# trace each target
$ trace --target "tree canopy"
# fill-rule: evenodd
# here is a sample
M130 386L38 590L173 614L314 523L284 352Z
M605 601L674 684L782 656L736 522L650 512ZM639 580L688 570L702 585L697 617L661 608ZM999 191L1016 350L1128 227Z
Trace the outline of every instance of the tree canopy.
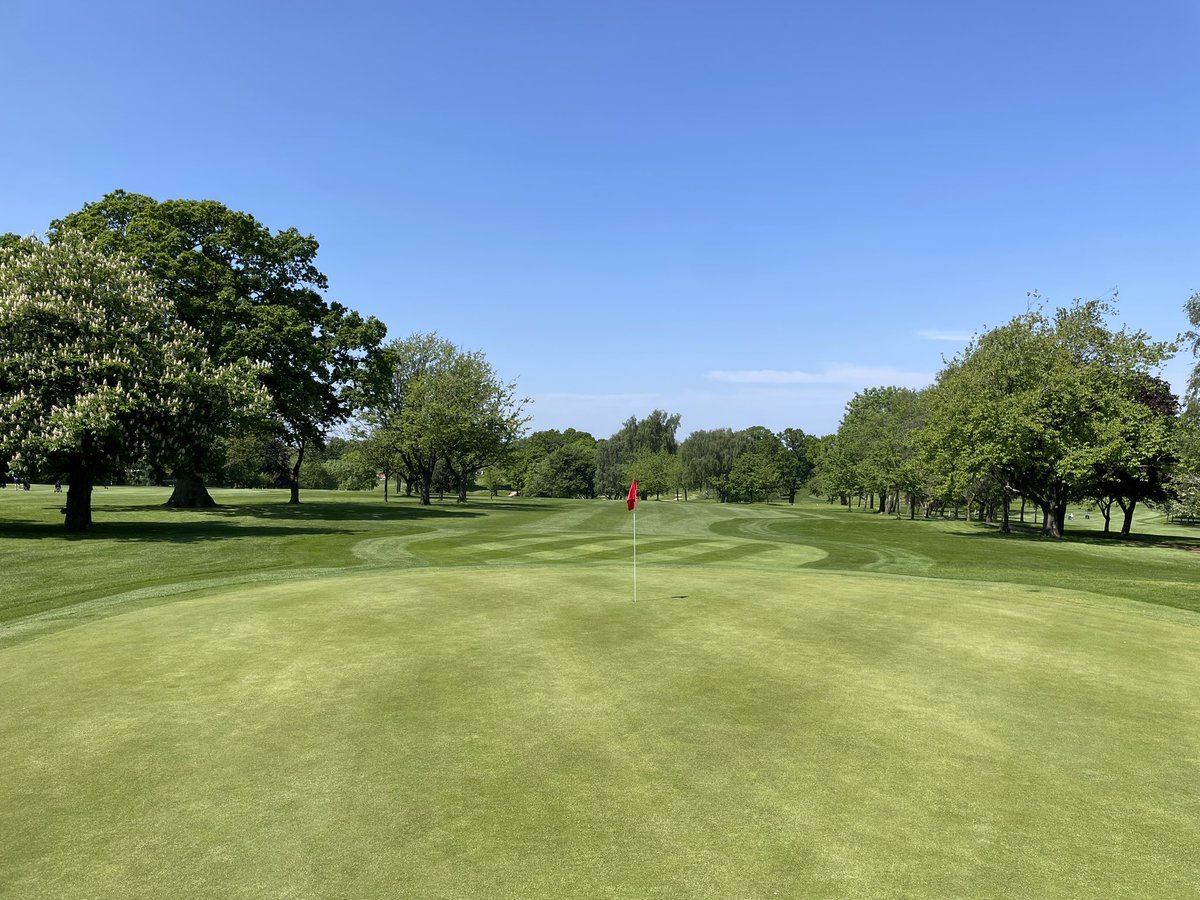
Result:
M931 461L960 480L989 477L1006 492L1016 492L1038 504L1043 513L1043 534L1058 538L1063 532L1068 501L1092 494L1104 482L1125 496L1140 492L1131 473L1160 461L1169 448L1169 427L1159 411L1169 404L1151 390L1150 372L1171 355L1171 344L1151 341L1145 333L1110 329L1105 320L1115 312L1110 304L1088 300L1054 312L1030 311L979 337L941 373L931 395L929 423L924 440Z
M210 443L264 406L266 398L254 381L259 372L247 359L215 364L205 351L196 331L180 320L172 304L157 294L156 286L134 262L123 254L106 252L80 234L62 231L50 245L31 237L0 251L0 329L4 350L0 357L0 453L16 471L36 465L65 476L69 484L65 524L69 531L85 531L91 524L91 490L96 478L137 462L173 466L189 456L191 441Z
M501 461L518 439L527 420L522 411L525 401L516 397L516 384L502 381L480 351L466 351L435 334L415 334L406 339L395 341L386 346L382 361L389 376L376 390L362 420L377 458L394 458L403 468L408 479L417 483L421 503L428 506L438 468L443 466L453 476L461 500L465 500L470 478L487 466Z
M385 334L384 324L324 298L328 279L316 268L317 240L292 228L273 232L247 213L235 211L213 200L158 200L118 189L51 224L51 244L71 230L91 237L99 248L128 254L147 272L163 296L174 305L178 321L191 327L190 338L205 349L218 365L246 358L258 364L259 379L270 397L269 422L276 434L294 448L291 501L299 501L299 477L306 447L321 445L329 428L351 413L349 386L358 381ZM203 475L214 468L214 443L198 430L182 430L175 438L181 449L174 472L177 488L171 502L180 505L211 504L203 485Z

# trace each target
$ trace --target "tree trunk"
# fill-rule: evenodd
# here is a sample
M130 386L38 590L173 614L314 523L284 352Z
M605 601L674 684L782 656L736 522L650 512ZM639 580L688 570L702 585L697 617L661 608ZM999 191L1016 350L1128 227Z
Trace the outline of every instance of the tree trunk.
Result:
M300 483L299 479L305 451L305 446L302 442L298 448L297 459L291 471L291 476L289 504L299 504L300 500L299 493Z
M1043 501L1040 503L1042 511L1042 535L1047 537L1058 538L1062 538L1062 528L1055 509L1049 502Z
M383 474L384 476L383 480L384 488L384 498L386 504L389 498L390 472L385 470Z
M69 472L69 482L66 505L64 509L65 517L64 524L66 532L81 533L86 531L92 526L91 507L91 497L93 486L93 473L82 469L76 469Z
M199 475L189 472L173 472L174 486L173 491L170 497L162 506L176 508L206 508L216 506L215 502L207 490L203 480Z
M431 505L431 495L433 479L433 467L431 466L427 469L423 467L418 467L415 472L417 483L417 489L419 500L419 505L426 506Z
M1024 524L1025 520L1025 513L1026 499L1022 495L1019 515L1019 519L1020 523Z
M1011 532L1010 523L1010 498L1006 490L1003 496L1002 503L1002 519L1000 532L1007 534Z
M1043 498L1038 501L1043 513L1043 519L1041 532L1043 536L1058 539L1064 536L1067 511L1067 500L1064 489L1060 485L1057 490L1052 491L1047 498Z
M1117 501L1121 508L1123 513L1123 521L1120 533L1121 537L1128 537L1132 523L1134 510L1137 504L1137 500L1131 499L1127 506L1122 498L1117 498Z

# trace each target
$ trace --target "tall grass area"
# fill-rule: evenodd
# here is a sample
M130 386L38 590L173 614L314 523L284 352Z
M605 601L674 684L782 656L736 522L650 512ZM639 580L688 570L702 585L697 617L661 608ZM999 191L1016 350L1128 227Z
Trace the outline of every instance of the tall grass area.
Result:
M638 603L632 603L631 516L622 503L476 499L422 509L409 500L310 491L298 508L282 492L218 491L213 511L162 510L163 491L124 488L96 491L95 532L81 539L61 533L60 498L40 488L0 493L0 760L0 897L800 897L959 896L1194 897L1200 876L1200 533L1140 515L1131 541L1100 536L1101 521L1078 514L1064 542L962 521L896 520L807 500L799 506L648 502L638 508Z

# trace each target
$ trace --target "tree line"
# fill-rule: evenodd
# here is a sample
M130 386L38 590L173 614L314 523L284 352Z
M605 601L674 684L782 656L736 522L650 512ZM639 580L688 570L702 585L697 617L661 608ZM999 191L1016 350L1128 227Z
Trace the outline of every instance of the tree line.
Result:
M1127 535L1138 504L1157 503L1177 518L1200 519L1200 375L1194 374L1185 405L1156 372L1179 347L1112 324L1116 301L1078 301L1063 309L1035 308L975 338L924 390L878 386L854 394L835 433L816 438L795 427L698 430L679 440L680 416L657 409L603 439L573 428L526 433L526 402L481 353L464 349L434 333L387 341L384 323L328 298L328 278L316 267L317 240L292 228L274 232L251 216L213 201L168 200L117 191L51 223L45 238L0 235L0 463L18 477L68 481L65 528L79 532L91 526L91 489L100 478L172 484L168 506L211 506L208 484L288 488L290 502L299 502L302 472L311 487L400 489L429 505L435 492L465 501L472 486L543 497L618 497L636 480L643 496L743 502L796 498L800 491L894 515L958 515L997 520L1003 530L1029 510L1049 537L1062 536L1069 502L1086 502ZM1192 326L1200 330L1200 293L1184 307ZM1200 352L1200 337L1189 331L1178 339Z
M940 515L948 509L999 522L1001 531L1008 531L1014 501L1023 521L1027 506L1046 537L1063 535L1069 503L1084 503L1097 510L1108 533L1114 512L1121 512L1120 534L1128 535L1137 505L1155 502L1177 517L1195 517L1199 463L1195 403L1184 407L1157 370L1178 349L1174 343L1153 340L1145 333L1111 325L1116 312L1114 301L1089 300L1053 310L1033 309L975 338L964 351L946 364L929 388L918 391L896 387L871 388L853 396L836 433L821 439L813 485L814 492L847 505L852 499L883 514ZM1194 297L1187 307L1192 323L1200 326L1200 305Z
M737 431L728 428L694 431L681 441L676 438L682 417L656 409L644 418L630 417L615 434L602 440L576 429L538 431L518 443L502 475L515 491L534 496L569 498L623 497L632 481L637 481L642 498L669 496L685 500L694 495L719 500L753 502L779 498L793 502L812 474L817 440L795 427L776 433L760 425Z
M1138 504L1154 503L1174 519L1200 520L1200 365L1195 371L1185 405L1157 373L1179 346L1112 324L1117 312L1114 299L1078 301L1058 310L1040 306L978 336L922 390L891 386L873 387L854 394L835 433L815 438L794 427L775 433L764 427L696 431L677 442L678 416L656 410L645 419L630 418L614 436L599 440L576 430L536 432L517 445L508 478L520 492L549 497L618 496L635 477L644 496L670 494L683 500L694 491L725 502L785 499L794 503L798 490L894 516L965 516L998 522L1002 532L1011 530L1011 516L1033 518L1047 537L1063 536L1070 503L1083 503L1097 512L1107 533L1119 513L1119 534L1128 536ZM1184 307L1192 326L1200 330L1200 293ZM1200 353L1200 334L1192 330L1179 338Z

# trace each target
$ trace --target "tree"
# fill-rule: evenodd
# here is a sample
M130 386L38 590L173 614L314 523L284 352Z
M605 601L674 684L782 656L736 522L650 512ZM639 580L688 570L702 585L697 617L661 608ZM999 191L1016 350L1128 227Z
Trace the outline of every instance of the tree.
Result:
M466 352L459 350L449 374L453 381L454 398L453 437L444 461L456 480L459 502L465 502L472 479L486 466L503 463L515 445L528 419L522 412L527 400L516 398L516 383L503 383L482 352Z
M526 491L529 495L564 498L592 498L594 494L595 460L595 443L580 439L558 447L546 455L537 459L530 467L525 481Z
M401 452L391 431L385 427L372 428L360 422L354 429L354 433L358 439L358 453L361 460L375 470L384 487L383 499L386 504L389 500L389 490L392 477L407 473Z
M710 430L698 430L693 432L680 444L679 455L681 462L683 484L685 492L690 489L699 490L706 498L710 491L718 493L718 497L723 503L727 498L724 493L729 473L745 439L743 435L737 435L729 428Z
M836 499L844 506L849 506L850 496L856 489L853 462L840 443L837 434L830 434L817 439L813 449L814 469L809 481L810 490L815 494L826 497L828 503L832 503Z
M1043 512L1043 535L1062 537L1068 501L1086 497L1101 472L1142 465L1160 452L1158 439L1146 441L1138 451L1131 438L1151 414L1150 408L1136 399L1151 372L1175 351L1170 344L1151 341L1145 333L1111 329L1106 322L1116 311L1112 303L1080 300L1050 316L1040 310L1030 311L977 338L940 373L930 397L928 425L922 439L932 464L963 482L989 478L1008 495L1014 492L1035 502Z
M1174 455L1177 460L1169 475L1166 486L1168 497L1164 504L1167 514L1176 520L1192 522L1200 520L1200 406L1194 400L1187 404L1178 420L1174 439Z
M628 468L639 452L675 454L679 448L675 436L681 420L681 416L656 409L644 419L640 420L632 416L624 422L621 429L607 440L598 442L597 449L596 491L609 496L623 495L628 481Z
M588 496L594 496L596 439L590 434L569 427L563 432L553 429L537 431L521 439L510 456L508 471L513 489L523 493L536 493L546 489L545 479L539 480L538 491L531 490L528 484L533 472L540 467L546 458L569 445L578 444L586 449L592 461L593 470L587 476ZM554 491L544 496L569 496ZM572 481L579 482L573 475Z
M1183 334L1180 338L1189 343L1194 355L1198 360L1196 365L1193 369L1187 392L1187 398L1191 403L1200 400L1200 291L1192 295L1185 305L1184 309L1190 323L1194 329Z
M788 503L794 505L799 487L807 482L811 478L814 471L817 439L806 434L800 428L787 428L777 434L783 450L780 463L782 485L788 496Z
M663 493L671 492L679 483L680 471L677 456L665 450L652 450L647 447L643 447L636 452L634 457L626 466L624 480L627 484L637 480L640 496L644 499L653 494L659 500Z
M351 395L346 388L362 378L386 332L383 324L322 297L328 280L316 267L317 240L292 228L273 232L247 213L233 211L215 201L173 200L158 202L149 197L118 190L51 224L51 243L71 229L92 237L102 249L131 254L176 308L179 322L192 328L188 335L220 365L245 358L259 364L259 377L270 398L269 425L294 451L290 502L299 502L300 473L307 447L321 446L330 427L350 414ZM175 488L168 506L212 506L203 476L215 469L214 443L194 429L174 436L181 449L174 473Z
M219 443L219 452L222 462L219 472L220 481L226 486L249 488L280 488L290 485L290 472L292 463L288 446L275 434L264 428L242 428Z
M753 426L736 434L737 440L733 447L736 453L728 474L722 481L721 488L726 498L754 502L760 499L768 500L782 487L784 466L788 463L786 450L779 437L763 426Z
M388 345L383 358L390 376L385 389L376 391L363 421L380 453L393 453L411 479L417 482L421 505L429 505L436 475L442 470L458 491L460 500L465 500L467 480L487 465L499 462L519 437L527 419L522 412L525 401L515 398L515 384L500 380L482 353L464 351L435 334L416 334Z
M323 449L311 454L308 463L309 468L306 480L310 487L343 491L371 491L378 485L377 470L361 441L336 436L329 439Z
M836 445L841 454L840 461L847 466L840 476L845 492L878 495L880 514L890 511L899 514L901 492L910 493L910 512L915 481L913 459L916 453L914 438L921 421L921 399L916 391L895 386L870 388L856 394L848 403L837 433Z
M1076 464L1083 467L1077 476L1090 496L1094 498L1104 518L1104 532L1109 533L1111 508L1114 503L1121 509L1123 516L1120 534L1126 538L1130 532L1134 511L1141 501L1165 501L1167 497L1167 482L1176 459L1176 434L1179 409L1178 400L1165 380L1142 373L1135 373L1121 379L1111 402L1109 415L1097 424L1095 440L1089 444L1087 456L1079 459Z
M18 471L37 465L65 474L69 485L64 523L67 531L82 532L91 526L91 491L96 478L130 464L173 465L188 455L188 447L177 439L183 433L209 446L266 403L255 383L257 370L245 360L219 365L210 360L196 331L180 321L172 304L156 294L154 283L128 257L104 251L79 234L61 231L53 244L29 238L0 252L0 333L5 341L0 360L0 451Z

